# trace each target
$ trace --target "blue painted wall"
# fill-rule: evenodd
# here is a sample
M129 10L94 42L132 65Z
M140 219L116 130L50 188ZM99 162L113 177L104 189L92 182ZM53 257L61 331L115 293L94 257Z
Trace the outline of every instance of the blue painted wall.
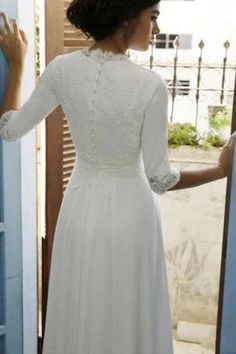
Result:
M20 172L21 160L21 152L20 143L7 143L0 140L0 354L23 354L23 307L22 284L22 243L21 220L21 176ZM1 51L0 53L0 101L2 101L7 71L7 62ZM0 4L0 11L6 11L10 18L17 18L17 0L5 1L2 0Z

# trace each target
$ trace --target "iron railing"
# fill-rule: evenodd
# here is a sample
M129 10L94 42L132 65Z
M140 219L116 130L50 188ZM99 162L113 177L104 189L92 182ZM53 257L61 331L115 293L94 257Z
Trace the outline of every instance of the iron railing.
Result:
M228 55L231 42L227 41L223 44L225 52L224 56L222 59L222 65L218 62L213 64L204 62L204 49L207 47L202 39L198 44L199 54L198 58L190 63L182 60L179 55L180 45L179 37L177 36L174 42L173 57L164 63L155 59L155 53L161 51L157 47L157 38L155 35L150 42L150 57L140 63L143 66L151 69L160 68L170 70L170 78L168 86L171 98L170 116L169 119L172 123L175 119L175 110L176 100L180 91L184 92L189 91L189 99L193 99L195 104L195 110L194 114L195 126L197 126L199 115L199 109L201 98L205 99L207 101L206 97L202 96L212 93L216 93L216 98L214 98L214 106L229 106L227 99L230 94L233 98L234 89L233 85L236 72L236 63L230 65ZM204 84L204 74L210 70L218 71L220 75L220 80L217 80L217 85L211 86ZM179 73L181 69L182 75L184 70L187 71L191 70L195 73L191 75L190 85L185 90L181 84L180 86Z

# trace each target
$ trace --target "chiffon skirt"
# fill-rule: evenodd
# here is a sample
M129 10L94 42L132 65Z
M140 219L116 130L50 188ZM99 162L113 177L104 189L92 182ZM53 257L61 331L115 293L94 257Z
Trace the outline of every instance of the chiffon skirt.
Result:
M151 189L140 163L117 169L97 169L88 167L85 163L79 162L75 168L64 195L57 222L53 247L50 275L46 321L43 349L43 354L173 354L171 321L165 260L160 219L158 197Z

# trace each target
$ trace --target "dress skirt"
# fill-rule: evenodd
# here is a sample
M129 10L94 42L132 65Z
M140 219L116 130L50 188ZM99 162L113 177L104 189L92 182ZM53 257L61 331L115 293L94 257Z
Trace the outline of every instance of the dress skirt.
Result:
M158 203L154 202L157 195L153 192L141 167L131 165L126 168L103 170L91 169L80 163L79 168L75 167L72 177L65 191L57 222L52 253L45 332L43 347L43 354L173 354L172 339L172 330L169 301L166 268Z

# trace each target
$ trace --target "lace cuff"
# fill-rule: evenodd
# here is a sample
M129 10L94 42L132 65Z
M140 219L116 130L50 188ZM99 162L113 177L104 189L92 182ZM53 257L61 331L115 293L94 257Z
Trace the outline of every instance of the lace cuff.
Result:
M151 187L154 192L160 195L164 194L165 192L174 186L179 182L180 178L180 174L179 170L175 168L171 168L168 172L160 176L148 177L149 182Z
M16 110L10 110L4 113L3 114L0 119L0 135L4 140L9 141L13 140L15 138L9 132L7 128L8 122L12 116L12 114L16 112Z

